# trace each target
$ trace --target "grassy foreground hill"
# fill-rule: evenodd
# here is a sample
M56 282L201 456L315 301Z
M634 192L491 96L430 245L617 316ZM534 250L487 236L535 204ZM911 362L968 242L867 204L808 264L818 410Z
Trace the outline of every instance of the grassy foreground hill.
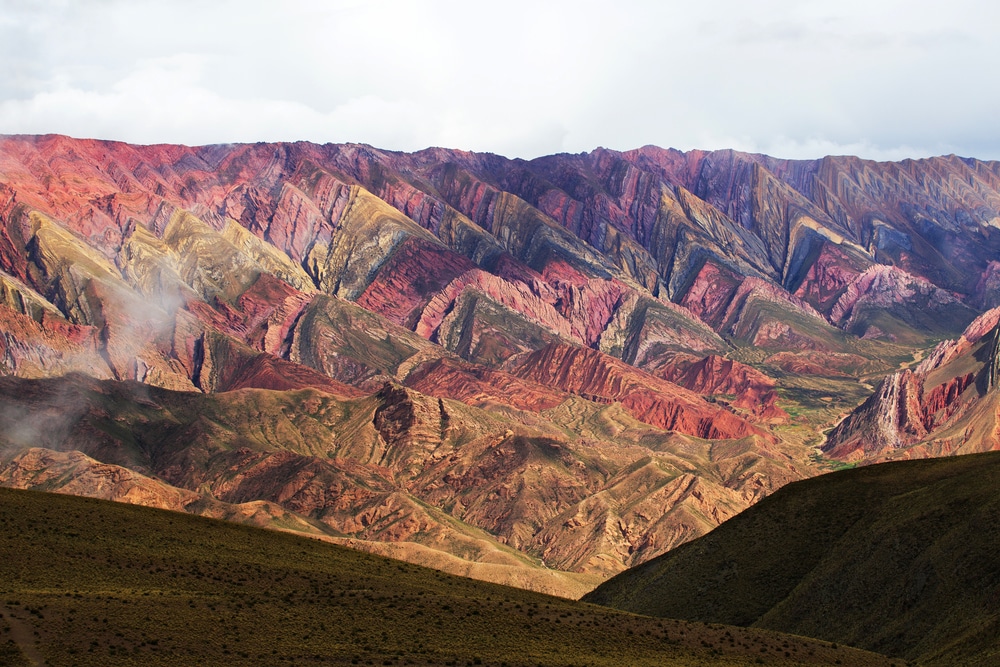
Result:
M990 453L941 459L891 463L837 472L789 485L702 538L612 578L583 599L638 613L772 629L842 642L929 665L1000 665L1000 490L1000 454Z
M446 665L657 665L835 664L888 665L890 661L875 654L768 631L655 619L459 577L297 536L160 510L56 494L0 489L0 665L279 665L283 664Z

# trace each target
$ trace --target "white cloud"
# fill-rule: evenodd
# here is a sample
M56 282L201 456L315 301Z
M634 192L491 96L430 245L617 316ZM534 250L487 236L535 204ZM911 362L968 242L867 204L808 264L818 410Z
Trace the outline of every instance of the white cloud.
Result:
M970 0L952 2L946 10L932 2L788 0L681 2L515 1L489 4L438 0L235 2L113 0L0 2L0 133L63 133L140 142L206 143L269 140L355 141L405 151L436 145L529 157L552 152L589 150L599 145L625 149L651 143L688 149L732 147L792 157L849 152L881 159L952 152L1000 159L1000 133L992 114L1000 105L1000 89L993 85L994 36L1000 25L1000 9Z

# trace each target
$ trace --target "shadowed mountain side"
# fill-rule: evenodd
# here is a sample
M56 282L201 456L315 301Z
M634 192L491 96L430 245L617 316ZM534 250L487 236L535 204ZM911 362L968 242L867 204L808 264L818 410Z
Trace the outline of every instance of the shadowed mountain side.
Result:
M393 471L407 469L408 463L378 449L387 445L371 425L373 405L359 404L369 423L351 421L351 406L310 390L297 396L305 403L287 402L294 394L243 392L217 394L217 399L165 392L140 385L98 384L79 376L56 383L21 385L17 400L4 399L0 413L4 437L0 482L7 486L52 490L171 509L323 536L354 535L362 544L376 540L396 542L393 553L463 574L474 574L566 596L583 594L592 578L551 572L489 535L417 499L392 481ZM393 426L384 419L381 427L388 434ZM352 424L363 432L350 439ZM331 419L339 435L332 438ZM50 449L29 448L38 443Z
M1000 452L933 460L891 463L833 473L789 485L703 537L615 577L584 598L589 601L636 612L660 616L770 628L851 644L931 665L993 665L1000 656L1000 624L995 605L1000 586L994 546L1000 538L996 517L1000 509Z
M30 448L10 458L6 456L0 462L0 485L12 488L27 489L88 497L183 512L267 528L305 534L318 537L329 536L330 529L318 522L308 520L274 503L259 501L235 504L218 501L212 497L172 486L124 467L101 463L77 451L61 452L39 448Z
M568 600L462 578L306 538L158 510L61 495L0 489L0 576L5 588L0 625L0 663L15 666L32 664L27 658L53 665L76 664L81 666L198 664L254 665L319 662L325 664L403 664L562 665L569 661L605 667L774 664L779 665L833 665L845 662L863 667L889 667L883 656L775 632L646 618Z

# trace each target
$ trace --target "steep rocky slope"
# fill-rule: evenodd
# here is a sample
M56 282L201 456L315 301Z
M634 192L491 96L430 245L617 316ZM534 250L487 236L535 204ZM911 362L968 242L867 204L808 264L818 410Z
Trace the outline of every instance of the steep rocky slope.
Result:
M940 342L915 368L901 370L884 378L870 397L831 431L822 449L832 456L846 460L885 460L897 458L917 458L996 450L1000 429L997 420L998 409L997 378L1000 350L1000 308L989 310L974 321L959 338Z
M528 355L511 369L515 375L542 385L553 387L599 402L618 402L636 419L665 430L686 433L707 439L731 439L764 434L744 420L723 409L708 403L692 392L644 373L614 358L591 349L560 344L554 344Z

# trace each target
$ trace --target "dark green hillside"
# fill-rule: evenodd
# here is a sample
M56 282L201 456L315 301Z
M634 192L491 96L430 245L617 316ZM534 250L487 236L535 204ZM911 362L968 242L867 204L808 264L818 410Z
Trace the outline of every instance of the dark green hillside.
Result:
M604 608L457 577L301 537L175 513L70 496L0 489L0 664L97 665L280 665L284 664L449 665L605 665L890 664L880 656L777 633L639 617Z
M618 575L584 598L589 601L643 614L767 628L842 642L928 664L949 665L1000 665L1000 453L987 454L894 463L837 472L789 485L706 535L665 555Z

